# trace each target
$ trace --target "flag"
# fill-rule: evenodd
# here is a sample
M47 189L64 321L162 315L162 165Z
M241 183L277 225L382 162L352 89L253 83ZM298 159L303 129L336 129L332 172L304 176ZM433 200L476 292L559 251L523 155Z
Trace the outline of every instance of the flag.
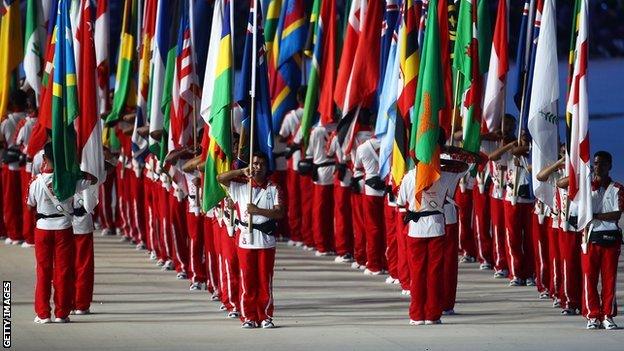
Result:
M532 36L534 31L533 27L535 15L535 0L525 0L519 32L518 45L516 57L517 65L517 77L514 98L515 104L518 110L524 113L523 104L525 108L528 106L527 97L527 88L531 59ZM524 121L523 115L520 115L520 121Z
M381 89L384 82L385 72L388 65L389 55L390 50L393 41L393 37L398 21L401 0L387 0L385 5L384 18L382 24L380 51L380 61L378 87L378 93Z
M217 65L207 67L215 78L210 114L208 118L209 128L209 140L206 157L204 177L202 207L206 210L213 208L225 197L226 193L216 179L217 175L229 170L233 159L232 140L231 111L233 84L233 68L232 24L230 20L230 10L231 2L227 0L216 0L215 5L213 23L219 23L221 41L219 43Z
M41 77L43 54L45 36L44 13L43 5L41 1L33 0L27 0L25 34L24 41L25 45L24 50L24 60L23 65L25 76L25 81L34 91L38 101L41 91Z
M409 115L414 103L414 97L416 93L417 79L419 67L420 55L417 37L418 31L418 18L420 15L420 6L416 6L413 0L405 0L404 5L402 20L399 31L398 46L398 51L400 67L398 100L397 102L398 112L403 119L409 120Z
M279 23L283 0L268 0L268 4L262 7L266 9L266 16L264 24L265 31L264 32L267 51L266 55L268 64L268 70L270 86L273 86L277 71L278 63L277 63L279 51L279 40L277 36L278 25Z
M333 95L336 79L337 49L336 44L337 28L336 7L335 0L324 1L315 0L310 20L316 21L312 41L313 49L309 76L303 115L300 128L303 138L303 143L307 144L312 126L317 116L320 116L320 120L323 125L333 122L335 107L334 109Z
M545 168L557 161L559 148L558 137L558 116L559 84L557 51L552 49L557 47L556 32L557 25L556 20L556 12L554 0L544 0L540 35L536 50L535 66L528 117L528 128L532 137L532 166L533 190L536 197L552 208L554 204L555 187L551 183L538 181L536 175Z
M80 178L80 169L77 161L76 138L76 132L74 126L74 121L78 116L79 112L78 105L78 93L76 83L76 72L71 24L69 14L69 7L68 0L60 0L56 21L58 40L55 46L54 61L52 108L52 142L54 157L53 190L58 199L62 201L72 197L75 192L76 181Z
M461 0L455 46L454 51L454 60L453 64L459 84L458 96L461 107L461 111L463 128L463 148L469 151L478 152L480 148L480 133L482 113L482 79L479 56L479 36L477 32L477 7L476 0Z
M268 158L268 165L270 170L274 169L273 152L273 131L270 104L268 76L264 38L262 23L262 13L257 0L253 0L251 4L240 78L236 93L236 100L243 109L243 118L242 123L245 135L250 137L253 132L253 150L264 153ZM245 150L242 156L248 156L250 146L249 139L241 138L241 150ZM254 109L254 129L251 130L252 109ZM255 105L251 106L253 100Z
M101 125L97 109L97 96L93 93L96 89L97 76L94 36L94 25L92 7L89 0L82 0L82 12L78 30L78 40L80 44L78 75L78 83L79 115L76 120L77 142L77 148L81 170L97 177L99 182L104 182L106 175L104 168L104 162L101 133Z
M13 71L18 67L22 60L23 52L22 44L23 38L21 25L20 0L4 0L0 8L2 8L2 14L0 18L0 123L4 118L8 107L11 87L11 83L13 76Z
M589 24L588 13L588 0L579 0L580 4L578 7L579 11L576 23L578 30L574 52L574 69L566 108L569 133L569 151L566 158L566 167L569 178L568 199L577 205L578 211L578 228L585 228L589 224L593 217L592 201L589 129L588 95L587 80L588 48L588 28Z
M279 43L277 46L277 71L271 81L272 112L274 133L277 134L281 125L282 120L288 111L295 109L298 105L297 98L297 92L301 84L301 80L303 59L303 50L306 42L307 32L305 6L305 0L285 0L282 7L282 12L279 21L275 40Z
M134 30L136 26L137 6L137 0L125 0L122 22L121 39L118 54L117 69L115 77L116 81L115 85L112 109L106 120L107 125L118 121L125 108L131 90L133 75L133 65L135 46L136 40Z
M441 61L444 84L445 105L439 117L440 126L444 131L446 136L451 136L453 105L453 82L451 62L451 48L450 44L451 40L450 32L449 5L447 1L438 1L438 19L440 34L440 46L442 62Z
M499 0L492 48L489 63L489 67L485 90L483 114L483 121L484 125L482 130L489 132L493 132L497 130L501 127L502 117L504 115L507 74L509 70L508 45L508 19L507 0Z
M411 131L410 149L414 151L417 161L416 184L415 188L417 209L420 207L422 191L434 184L440 177L440 148L438 144L439 128L438 115L445 105L444 84L441 62L440 36L436 0L431 0L429 6L423 45L422 60L419 72L420 81L418 87L414 107L413 121L414 127Z
M96 45L95 45L97 69L97 94L98 98L99 114L102 114L106 112L110 109L109 90L110 67L109 66L109 19L108 0L99 0L97 2L95 26L95 31L94 33Z
M199 85L203 87L203 83L205 74L205 65L210 37L207 33L210 33L212 25L213 2L204 0L192 0L193 10L191 13L192 19L191 24L192 36L195 58L195 67Z
M166 61L163 82L161 99L159 107L163 117L162 122L162 133L159 147L159 153L155 153L162 163L169 152L169 139L172 113L175 111L174 107L179 101L179 95L173 93L177 60L179 31L182 27L180 23L181 19L181 0L168 0L166 7L163 4L163 15L167 17L168 22L166 27L160 27L168 32L166 38L165 45L159 47L165 55Z

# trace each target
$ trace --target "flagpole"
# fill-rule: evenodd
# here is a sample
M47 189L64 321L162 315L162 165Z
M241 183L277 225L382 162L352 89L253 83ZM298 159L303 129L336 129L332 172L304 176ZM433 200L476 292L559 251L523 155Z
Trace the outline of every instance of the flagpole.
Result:
M525 106L528 70L523 70L523 78L522 93L519 120L517 134L517 143L519 147L521 140L521 135L523 123L523 117ZM514 174L513 197L516 198L518 191L518 187L519 177L518 166L514 163ZM517 159L518 157L514 155L514 159Z
M251 104L250 119L250 134L249 138L250 142L249 151L249 160L248 167L252 170L254 147L255 113L256 76L257 70L257 27L258 23L257 6L257 0L253 0L253 31L252 54L251 88L250 91ZM250 235L250 240L253 242L252 214L249 214L248 223L248 228ZM249 201L253 202L253 194L252 179L250 178L248 183L249 195Z
M230 47L232 62L230 62L234 68L235 57L234 56L234 46L235 40L234 35L235 35L233 26L234 22L234 8L233 3L229 3L229 16L230 20L229 23L230 28L229 28L231 40L230 41ZM234 125L234 109L230 105L230 141L232 149L232 155L234 151L234 145L233 130L232 126ZM235 211L233 207L229 207L230 215L230 224L233 228L235 225ZM233 68L230 74L231 74L232 87L236 86L235 85L235 76ZM240 141L243 137L239 135L239 149L241 144ZM240 152L237 153L240 155Z
M454 146L454 133L456 124L457 104L457 98L459 86L459 77L460 73L461 72L457 71L453 96L453 107L452 116L451 127L450 146Z

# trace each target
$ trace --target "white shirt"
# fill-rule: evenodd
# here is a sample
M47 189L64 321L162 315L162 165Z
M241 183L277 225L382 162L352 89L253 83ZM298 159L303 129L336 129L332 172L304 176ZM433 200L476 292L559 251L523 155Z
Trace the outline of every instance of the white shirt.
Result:
M94 229L92 214L87 212L84 216L72 216L72 221L73 233L76 235L80 235L89 234L93 233ZM82 194L84 192L77 192L74 196L73 201L73 205L74 209L84 207L84 202Z
M330 142L329 151L328 153L335 158L336 162L342 164L347 164L350 160L349 155L344 153L340 145L337 135L334 135ZM347 166L345 170L344 178L338 181L339 185L344 188L350 187L353 175L353 171Z
M354 162L354 167L357 169L363 169L365 181L379 176L379 155L380 141L377 139L369 139L357 147L356 156ZM384 190L376 190L365 184L364 190L365 195L382 197L384 194Z
M248 184L231 181L229 187L229 193L237 209L237 215L243 222L247 222L249 218L247 211L247 206L250 202L254 203L257 207L265 209L272 209L276 206L281 204L280 199L281 195L278 186L269 181L265 188L254 186L252 190L252 197L253 201L250 201ZM238 228L241 232L239 236L239 247L245 249L263 249L275 247L276 241L274 236L265 234L255 228L250 235L248 226L244 226L239 223ZM269 218L255 214L252 218L252 223L257 224L261 224L270 220Z
M18 130L18 124L21 120L25 118L26 114L19 112L21 113L13 113L9 114L5 120L0 123L0 132L3 136L6 142L7 148L12 147L18 145L16 141ZM19 162L13 162L8 164L8 169L14 171L19 170Z
M459 180L465 173L459 173L441 172L440 179L422 193L422 197L421 201L422 205L420 209L416 210L415 197L416 168L411 170L403 177L397 199L398 206L406 207L411 211L415 212L434 211L440 211L441 213L420 218L418 222L410 221L409 226L408 236L416 238L426 238L442 236L445 234L444 204L447 195L452 196Z
M300 127L300 122L304 112L304 108L297 108L296 110L292 110L286 114L282 122L279 134L282 137L288 139L288 143L295 143L295 138ZM298 163L301 159L301 151L297 149L292 155L290 159L287 159L288 167L289 168L296 171L298 170Z
M45 188L52 189L53 173L41 173L30 184L27 201L27 206L36 207L36 212L45 215L67 214L61 217L38 219L36 225L37 229L50 230L62 230L72 227L73 197L58 203L63 209L58 209L53 200L48 197ZM90 185L89 181L81 179L76 183L76 191L79 192L85 189Z
M559 227L565 231L576 232L577 228L568 222L569 217L574 217L578 216L578 210L577 205L573 202L568 202L568 190L563 188L557 188L557 204L559 216Z
M518 183L517 187L526 185L531 186L531 174L526 170L527 166L526 157L520 157L520 166L515 166L513 157L510 157L507 162L507 170L505 174L506 180L505 197L505 201L520 203L532 203L536 200L533 197L529 198L518 196L514 196L514 185L516 181L516 171L517 175Z
M612 181L606 188L592 185L592 204L594 213L598 213L621 212L624 208L624 186L616 182ZM591 231L610 231L619 229L617 222L597 220L598 219L593 219L591 223Z
M201 209L201 203L199 203L199 199L198 195L199 191L198 187L193 183L193 179L199 176L199 171L195 171L191 173L184 173L186 180L186 184L188 192L188 212L199 216Z
M309 144L306 153L306 157L311 157L314 164L318 165L334 161L328 154L329 149L328 145L330 137L330 132L326 126L318 125L312 129L310 136ZM326 166L317 168L318 177L314 184L321 185L333 185L333 174L336 166Z

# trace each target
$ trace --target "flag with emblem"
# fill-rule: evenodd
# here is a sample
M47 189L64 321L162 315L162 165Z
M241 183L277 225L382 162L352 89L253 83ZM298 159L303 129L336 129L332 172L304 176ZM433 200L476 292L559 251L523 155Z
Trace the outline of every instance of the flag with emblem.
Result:
M25 43L23 67L25 75L25 81L34 91L38 99L41 92L41 77L43 54L45 42L45 27L43 1L28 0L26 10L26 19L24 45Z

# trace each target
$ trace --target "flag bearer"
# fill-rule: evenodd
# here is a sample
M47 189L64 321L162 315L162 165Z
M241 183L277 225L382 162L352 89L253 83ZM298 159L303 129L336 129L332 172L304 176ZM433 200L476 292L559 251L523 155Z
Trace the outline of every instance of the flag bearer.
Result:
M90 313L90 305L93 299L94 277L94 259L93 236L94 227L92 214L85 204L91 203L92 204L97 201L95 190L88 189L84 191L76 193L73 200L73 216L72 221L73 235L75 250L74 268L75 276L75 287L73 305L73 314L82 315Z

